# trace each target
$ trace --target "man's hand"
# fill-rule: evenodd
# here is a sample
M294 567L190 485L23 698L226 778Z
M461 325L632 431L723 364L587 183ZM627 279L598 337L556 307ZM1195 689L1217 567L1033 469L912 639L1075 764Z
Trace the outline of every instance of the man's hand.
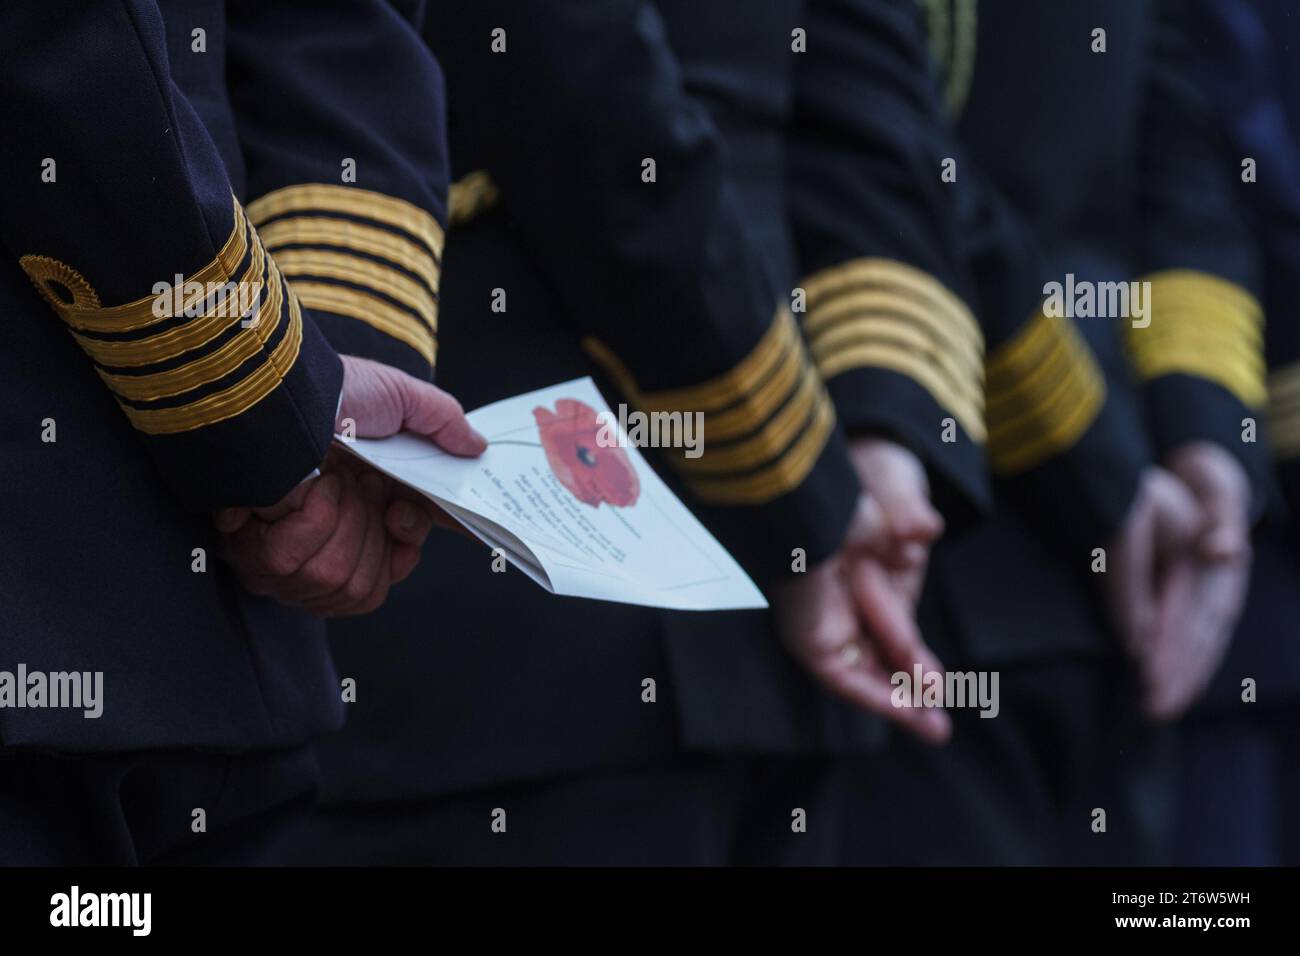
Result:
M433 385L382 363L352 356L342 356L344 367L343 386L336 430L340 432L349 420L355 423L355 437L380 438L405 430L428 438L445 451L462 457L477 457L487 448L487 441L473 429L456 399Z
M1239 461L1221 446L1211 442L1193 441L1180 446L1169 455L1165 466L1190 489L1201 506L1204 522L1196 542L1199 555L1206 560L1236 562L1250 558L1250 520L1251 490L1249 478Z
M1185 611L1174 606L1186 600L1179 576L1172 574L1176 568L1186 567L1201 520L1197 502L1181 482L1163 469L1152 466L1142 475L1136 497L1108 550L1110 557L1108 572L1102 577L1102 587L1114 623L1127 650L1140 662L1144 661L1160 622L1175 619Z
M1193 540L1190 558L1172 571L1171 586L1181 592L1181 598L1171 601L1143 656L1147 713L1156 719L1169 720L1180 716L1205 689L1227 652L1246 597L1251 561L1249 518L1251 489L1248 477L1239 462L1220 446L1206 442L1190 442L1172 452L1166 466L1189 487L1201 509L1201 524Z
M1194 442L1170 456L1171 471L1154 467L1145 475L1138 496L1113 546L1113 564L1104 581L1111 608L1127 649L1137 662L1143 683L1143 707L1152 718L1173 720L1187 709L1208 683L1227 649L1245 597L1250 557L1248 522L1249 484L1237 461L1217 446Z
M891 584L914 611L924 583L930 547L942 535L944 528L943 518L930 502L928 481L924 467L911 451L890 440L874 437L857 438L850 444L850 454L862 486L879 507L885 522L883 546L879 550L879 559Z
M920 663L924 674L944 669L923 643L910 604L879 557L891 549L890 530L882 509L869 496L861 496L841 553L777 586L774 608L777 631L788 650L826 689L860 707L894 721L930 743L944 742L951 732L951 722L943 710L895 707L891 699L891 674L903 670L911 677L915 663Z
M363 614L381 605L391 585L406 578L418 562L420 547L432 526L445 520L438 508L352 456L333 449L322 466L322 476L301 484L282 501L269 508L230 508L215 516L223 554L247 589L323 615ZM360 358L344 356L344 382L337 427L341 429L350 420L358 437L383 437L404 429L429 437L449 453L466 456L480 455L487 443L472 429L455 399L431 385L389 367Z

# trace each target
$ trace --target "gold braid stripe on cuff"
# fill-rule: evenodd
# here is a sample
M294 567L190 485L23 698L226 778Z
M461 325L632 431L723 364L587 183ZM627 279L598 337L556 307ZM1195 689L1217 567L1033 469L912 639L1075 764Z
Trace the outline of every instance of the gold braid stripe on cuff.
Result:
M250 222L259 227L271 220L289 213L350 215L399 229L422 241L434 258L440 259L444 244L444 231L432 214L409 202L381 193L355 187L318 183L287 186L265 195L248 205Z
M1104 379L1089 348L1068 319L1039 313L1034 316L1020 333L994 351L987 364L988 451L993 470L1003 474L1021 473L1072 447L1101 412L1106 393Z
M798 487L812 470L834 427L835 416L826 389L810 362L789 310L782 309L755 349L730 371L698 386L643 393L622 361L600 341L589 338L583 342L588 353L610 376L632 406L647 414L703 414L703 455L693 459L671 454L672 464L687 476L688 484L704 501L726 505L762 504Z
M280 342L263 363L237 383L195 402L180 407L163 409L139 409L123 406L128 417L138 430L152 435L187 431L238 416L274 391L292 368L297 359L302 340L302 317L299 304L291 289L286 284L285 291L288 300L289 326Z
M1300 456L1300 362L1295 362L1271 373L1268 380L1269 402L1269 435L1276 457L1282 461Z
M690 478L687 482L693 493L706 503L730 506L748 506L765 504L799 487L813 469L834 430L835 414L828 397L823 391L816 404L815 416L801 436L780 458L760 471L743 477L731 478Z
M430 365L436 353L437 302L443 234L434 217L411 204L382 194L355 188L311 184L283 188L250 204L250 219L263 227L265 241L285 275L292 280L304 306L358 320L414 349ZM370 224L344 219L344 215L370 219Z
M299 276L341 280L387 296L418 315L431 330L436 330L437 314L437 303L426 287L400 271L370 260L324 249L281 249L273 255L284 274L292 278Z
M394 306L386 300L366 292L339 285L298 280L292 286L304 305L311 309L328 312L362 321L412 348L431 366L436 363L436 340L429 328L412 317L409 312Z
M1257 301L1242 287L1215 276L1191 270L1168 270L1145 277L1151 284L1149 299L1149 325L1141 329L1125 323L1125 341L1132 363L1141 379L1148 381L1168 375L1181 374L1202 378L1224 387L1250 408L1261 408L1267 400L1265 361L1262 354L1263 312Z
M273 251L292 245L334 246L386 260L406 270L419 278L433 291L439 288L440 273L438 266L422 245L390 231L348 220L315 216L297 216L276 220L259 229L266 247Z
M110 373L102 369L97 369L101 377L119 397L135 401L149 401L172 396L216 381L231 373L260 352L279 326L283 302L282 283L272 269L259 299L260 306L248 325L219 348L174 369L143 375L127 375ZM265 260L259 246L257 260L260 268ZM231 324L245 321L243 317L236 316Z
M273 352L266 354L266 345L280 327L286 293L281 275L269 258L234 197L232 233L213 261L184 279L180 309L173 315L174 297L153 295L119 306L103 307L95 290L74 268L47 257L25 256L19 262L96 364L98 373L118 398L122 408L137 429L153 435L191 430L242 414L276 388L297 359L302 334L300 313L296 300L289 296L290 326ZM260 355L265 357L237 382L216 393L173 408L143 409L127 405L125 401L146 402L180 395L224 379ZM167 370L139 375L117 373L105 369L149 365L177 359L206 345L248 320L254 307L258 311L220 347ZM87 333L133 332L191 313L197 313L163 332L128 340L106 340ZM249 264L237 282L233 276L250 248Z
M165 362L208 344L244 318L245 305L264 298L268 291L265 278L265 251L253 233L253 255L237 286L219 304L204 302L205 313L196 314L187 321L168 330L139 339L109 340L71 331L79 345L100 365L126 368ZM198 306L197 302L191 299L190 306Z
M927 273L895 261L865 258L852 260L814 274L802 283L809 308L803 324L818 369L825 380L859 369L878 368L902 374L924 388L947 414L952 415L974 441L984 442L986 434L984 419L983 335L967 304Z
M152 294L119 306L105 308L87 281L71 267L57 260L42 256L23 256L19 262L41 293L65 322L74 329L105 333L129 332L162 323L174 316L171 308L155 310L159 295ZM246 255L249 235L243 210L233 196L234 223L227 241L212 261L185 279L184 288L194 286L195 291L183 300L179 312L185 315L206 297L208 287L228 284ZM58 292L60 285L74 295L70 304Z
M729 371L699 385L676 389L641 392L623 363L600 341L592 337L585 339L583 345L590 355L606 369L628 399L644 411L666 411L688 409L695 411L718 411L752 397L761 381L780 363L799 336L788 310L782 309L754 350Z

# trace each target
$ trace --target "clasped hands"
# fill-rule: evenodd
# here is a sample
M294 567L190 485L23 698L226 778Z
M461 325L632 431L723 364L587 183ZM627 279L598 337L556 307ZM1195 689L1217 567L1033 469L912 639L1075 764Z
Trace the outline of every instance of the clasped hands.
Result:
M1190 442L1173 451L1165 465L1144 471L1136 499L1109 549L1111 560L1100 580L1112 621L1140 672L1145 713L1157 720L1171 720L1185 711L1207 685L1225 654L1245 599L1250 567L1249 482L1239 463L1221 447L1208 442ZM893 704L891 674L942 672L943 667L925 643L914 618L931 546L943 532L943 518L931 507L924 468L910 451L884 438L860 438L850 448L863 489L840 553L778 586L774 606L777 631L788 650L823 687L867 711L884 716L929 743L943 743L951 734L951 721L942 710Z
M1251 553L1248 522L1250 486L1241 466L1222 448L1207 442L1190 442L1144 473L1136 499L1109 550L1113 558L1101 582L1114 622L1143 679L1145 710L1159 720L1182 713L1205 687L1225 653L1246 595ZM855 440L850 453L863 486L840 553L778 586L774 611L778 633L791 654L827 689L935 744L948 739L952 724L943 710L894 706L892 673L941 672L944 668L925 643L914 618L931 546L943 534L943 520L931 504L925 470L911 452L887 439L868 437ZM406 578L418 562L421 545L433 526L451 524L439 508L354 457L332 449L316 477L305 481L273 507L226 509L215 516L222 554L246 589L326 616L368 613L382 604L390 587ZM384 437L405 429L428 437L449 453L471 457L481 454L487 443L469 424L458 401L434 386L381 363L346 355L338 421L354 420L358 437Z
M902 446L882 438L868 437L855 440L850 448L854 466L863 488L839 553L778 585L773 604L777 633L792 656L828 691L863 709L885 717L930 743L943 743L951 733L951 722L944 710L893 705L891 675L901 671L911 676L918 663L924 676L944 669L925 643L914 618L932 545L944 531L943 519L930 503L927 476L916 456Z
M382 605L391 587L406 578L418 563L421 546L434 524L447 525L451 520L436 506L348 453L332 448L320 468L321 475L305 480L280 502L267 508L228 508L215 516L221 554L246 590L303 608L320 616L364 614ZM336 426L349 419L355 423L357 437L386 437L404 429L429 438L450 454L471 457L481 454L487 443L469 424L458 402L440 389L389 366L353 356L342 356L344 371L341 401Z
M1113 621L1141 677L1144 711L1155 720L1171 720L1184 713L1210 682L1229 646L1247 594L1252 553L1249 522L1251 488L1245 470L1228 451L1211 442L1193 441L1179 446L1167 457L1164 468L1152 467L1144 475L1135 501L1109 552L1112 560L1101 582Z

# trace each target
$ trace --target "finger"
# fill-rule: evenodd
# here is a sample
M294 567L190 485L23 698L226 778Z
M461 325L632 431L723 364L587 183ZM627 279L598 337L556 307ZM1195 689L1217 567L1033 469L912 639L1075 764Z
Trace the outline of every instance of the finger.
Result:
M887 515L891 531L898 537L908 541L930 543L941 537L944 530L943 518L926 497L917 489L905 494L898 494L891 490L882 494L882 505Z
M394 541L385 528L380 535L380 547L375 566L375 572L365 597L345 613L351 614L366 614L376 609L386 601L392 583L391 572ZM370 484L373 506L378 514L382 512L387 496L385 482L379 481Z
M947 742L952 737L952 720L945 710L939 708L906 706L895 708L895 722L924 742L933 745L940 745Z
M870 649L860 641L813 663L810 669L828 690L860 708L889 720L927 743L941 744L951 737L951 719L942 709L911 706L910 697L901 703L895 702L895 687L888 672L873 661Z
M434 514L430 510L404 497L396 497L388 506L385 518L385 526L394 540L418 548L423 544L435 522Z
M881 660L888 666L911 674L918 663L922 668L922 673L941 672L944 667L925 645L912 613L905 600L891 585L885 571L877 562L865 559L851 560L848 564L849 583L858 611L865 623L869 642L879 649Z
M914 615L924 584L928 564L929 546L918 542L905 542L894 549L885 562L890 582L895 590L906 600L910 612Z
M919 568L911 568L900 571L892 571L890 576L893 583L893 589L905 599L910 614L914 617L924 586L926 567L924 561Z
M1209 526L1201 541L1200 554L1206 561L1230 561L1239 558L1249 546L1249 533L1245 517L1238 515L1215 515L1211 513Z
M378 590L385 596L388 588L389 550L389 538L383 521L384 505L384 483L378 476L372 473L362 477L359 486L367 506L366 530L360 558L350 578L330 602L329 613L335 615L359 613L369 608Z
M867 639L877 648L883 662L914 680L918 665L922 675L943 674L944 666L924 643L912 613L913 603L896 587L891 585L885 572L871 561L856 562L849 571L853 593L867 624ZM909 706L891 715L892 719L927 742L942 743L951 735L951 720L944 711L931 708L918 709Z
M1249 547L1248 517L1244 503L1222 489L1216 489L1210 493L1202 495L1200 499L1206 522L1200 540L1200 553L1206 561L1230 561L1241 558Z
M390 563L390 575L391 583L395 585L407 579L417 566L421 557L421 549L401 542L394 542L392 549Z
M301 482L280 501L273 505L259 508L240 507L223 509L215 514L214 522L220 533L231 534L240 529L254 515L264 521L273 521L293 511L300 509L315 482L315 476Z
M316 610L324 610L339 604L353 601L343 593L363 558L364 545L372 518L369 501L365 498L358 481L348 476L343 481L344 488L339 511L339 519L329 541L299 571L281 584L277 594L284 600Z
M301 482L290 491L284 498L272 505L252 509L253 515L264 521L269 522L275 521L303 507L308 496L319 480L314 476Z
M298 571L329 540L337 523L341 480L328 474L312 484L300 509L272 523L250 520L234 534L227 536L227 559L244 574L260 578L286 578Z
M383 552L378 565L379 572L372 586L370 594L358 603L335 613L331 616L351 616L368 614L382 606L387 599L392 583L390 572L392 558L393 542L386 535L383 540Z
M1197 617L1195 598L1195 572L1192 560L1182 560L1166 569L1159 592L1156 619L1150 640L1143 645L1140 658L1140 670L1143 686L1143 705L1149 716L1160 718L1167 710L1170 701L1177 696L1176 688L1181 680L1178 671L1183 665Z
M863 493L859 497L845 537L845 546L849 551L880 553L887 551L891 541L887 518L879 502L871 495Z
M214 524L218 532L224 534L232 534L244 526L251 516L251 508L225 508L214 514Z
M1172 720L1184 713L1202 693L1220 666L1232 639L1248 587L1249 567L1246 562L1198 563L1188 576L1185 620L1172 625L1159 657L1152 665L1158 675L1145 699L1148 714L1157 720Z
M853 704L877 715L893 720L897 719L891 697L893 690L888 673L872 661L872 650L859 638L835 650L806 661L808 668L826 689Z
M923 571L928 561L929 549L927 545L917 541L908 541L900 544L891 557L891 566L899 570L913 571L918 570Z
M1201 508L1202 525L1198 544L1201 555L1208 561L1235 560L1249 547L1247 504L1233 491L1227 482L1216 481L1214 477L1193 472L1194 478L1191 487Z
M1152 485L1154 509L1153 513L1155 546L1159 554L1184 553L1203 531L1206 520L1206 513L1200 501L1182 480L1162 470L1158 470Z
M1250 481L1244 469L1226 448L1209 442L1193 441L1170 454L1170 467L1194 494L1204 514L1205 523L1199 543L1202 556L1207 560L1231 560L1243 555L1249 546L1249 507L1251 495Z
M943 533L944 521L930 502L928 482L924 468L912 453L889 439L867 438L854 441L850 447L851 456L866 492L879 500L893 534L904 539L931 542Z
M1140 502L1126 522L1119 538L1113 546L1116 553L1114 576L1108 577L1107 584L1113 612L1124 643L1130 654L1138 654L1151 637L1151 630L1155 617L1155 609L1152 591L1154 584L1154 533L1151 514Z
M460 404L455 398L433 385L408 376L403 376L400 383L404 428L431 439L444 450L458 456L475 457L483 453L488 443L469 423Z

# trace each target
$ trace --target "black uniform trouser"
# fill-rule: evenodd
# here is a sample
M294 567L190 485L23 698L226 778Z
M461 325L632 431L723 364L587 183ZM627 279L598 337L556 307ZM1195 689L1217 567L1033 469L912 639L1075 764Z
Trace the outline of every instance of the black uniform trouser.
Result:
M318 792L319 774L314 754L308 746L286 750L227 755L197 752L172 752L104 755L0 754L0 865L45 866L111 865L255 865L265 863L283 838L305 819ZM204 832L194 832L201 818Z
M930 747L898 733L880 756L855 760L847 773L845 862L854 865L1136 865L1166 862L1174 827L1173 754L1168 733L1147 724L1137 711L1137 694L1129 668L1118 658L1084 657L999 666L1000 713L994 718L981 718L977 709L951 709L955 735L945 747Z
M1288 709L1235 715L1198 714L1183 724L1179 743L1180 793L1177 862L1183 865L1238 866L1300 866L1300 716L1300 711Z
M584 773L398 804L319 808L283 862L308 865L818 865L834 863L840 834L839 788L833 784L835 764L824 759L695 756L641 769Z

